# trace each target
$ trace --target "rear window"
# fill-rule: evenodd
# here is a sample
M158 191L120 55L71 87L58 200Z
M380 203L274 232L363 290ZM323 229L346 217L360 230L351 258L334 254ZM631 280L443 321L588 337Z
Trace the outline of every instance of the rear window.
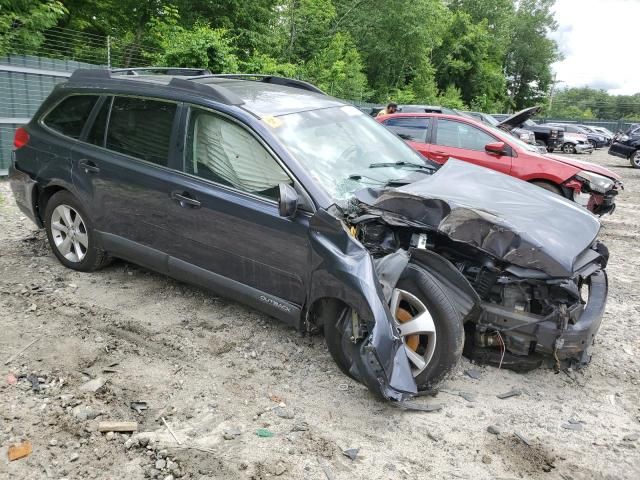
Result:
M66 136L77 139L80 137L83 128L98 97L94 95L73 95L64 100L49 113L48 113L42 122L48 127Z
M167 166L173 122L177 106L173 103L138 98L116 97L113 102L106 137L106 148L159 165ZM99 143L99 133L96 139Z

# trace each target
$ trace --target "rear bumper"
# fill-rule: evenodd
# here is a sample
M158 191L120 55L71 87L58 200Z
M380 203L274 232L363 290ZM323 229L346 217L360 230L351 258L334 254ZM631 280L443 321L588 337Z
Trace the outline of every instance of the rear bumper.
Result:
M42 223L35 210L34 193L37 183L28 174L17 169L12 161L12 163L9 168L9 179L11 188L16 202L19 209L39 227L42 227Z
M631 154L635 151L635 148L618 142L613 142L608 151L608 154L622 158L628 159Z

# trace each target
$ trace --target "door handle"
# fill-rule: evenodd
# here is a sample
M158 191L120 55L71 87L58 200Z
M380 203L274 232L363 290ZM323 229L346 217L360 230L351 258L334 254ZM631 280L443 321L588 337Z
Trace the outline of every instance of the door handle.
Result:
M198 208L201 206L201 202L194 198L188 193L179 191L171 192L171 198L179 203L181 207L186 208Z
M84 169L85 173L98 173L100 170L100 168L96 166L97 165L93 162L88 160L82 160L79 162L79 166L83 169Z

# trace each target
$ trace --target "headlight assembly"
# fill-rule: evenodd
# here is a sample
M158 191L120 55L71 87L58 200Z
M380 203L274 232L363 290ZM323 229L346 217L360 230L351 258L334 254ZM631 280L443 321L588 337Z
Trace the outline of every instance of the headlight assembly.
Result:
M611 179L602 175L587 171L581 171L575 176L579 179L586 183L587 185L592 191L604 194L613 187L615 182Z

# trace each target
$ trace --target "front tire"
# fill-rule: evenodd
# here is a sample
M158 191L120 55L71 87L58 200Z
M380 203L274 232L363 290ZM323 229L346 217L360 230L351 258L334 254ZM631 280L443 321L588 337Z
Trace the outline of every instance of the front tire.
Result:
M45 229L49 243L54 254L63 265L71 269L85 272L94 271L104 266L109 260L106 254L97 247L92 221L79 201L69 191L59 191L52 196L47 203L44 218Z
M576 149L574 145L568 142L562 145L562 152L566 154L573 154L577 153Z
M637 150L631 154L629 158L631 166L634 168L640 168L640 150Z
M426 269L417 263L411 262L404 271L394 290L390 306L399 326L399 335L402 339L412 372L419 390L428 390L441 380L458 362L461 356L464 343L464 330L462 320L453 303L434 276ZM324 324L324 332L327 345L333 358L344 373L357 380L357 375L353 374L351 354L354 349L350 341L351 333L351 310L347 308L328 319Z

